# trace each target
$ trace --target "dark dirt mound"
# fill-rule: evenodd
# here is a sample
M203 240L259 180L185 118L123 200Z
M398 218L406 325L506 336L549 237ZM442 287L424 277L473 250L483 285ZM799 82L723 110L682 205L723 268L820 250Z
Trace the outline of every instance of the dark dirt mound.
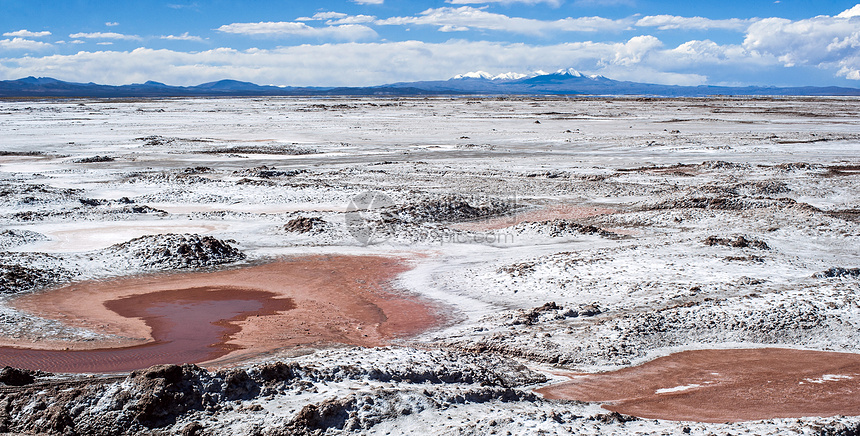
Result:
M95 155L95 156L75 160L75 163L93 163L114 162L115 158L108 156Z
M351 394L308 404L282 427L268 429L269 434L321 434L329 430L355 430L368 429L379 423L430 408L441 408L456 404L496 401L537 401L535 394L514 388L546 382L547 378L509 360L483 356L473 356L465 361L449 353L439 353L444 365L406 366L396 362L353 362L331 366L276 362L263 364L247 369L226 369L211 373L194 365L159 365L133 372L129 376L94 379L56 380L18 388L7 386L0 400L0 432L78 435L102 435L199 433L202 428L197 419L233 411L236 400L249 400L280 395L295 395L295 391L313 388L315 383L351 380L395 381L420 385L417 403L398 388ZM251 405L247 410L261 410L259 405Z
M506 214L516 209L515 205L503 200L495 199L471 200L455 196L448 196L437 199L429 200L397 208L387 214L388 218L411 223L434 222L456 222L473 220Z
M819 278L849 277L860 277L860 268L853 268L833 267L825 271L816 274L812 277Z
M548 232L550 237L560 237L575 234L582 234L597 235L608 238L616 239L622 237L617 234L592 225L585 225L566 219L554 219L556 220L531 223L522 223L527 226L531 224L538 226Z
M710 236L704 240L704 245L711 246L720 245L738 248L754 248L764 250L769 250L770 248L766 242L762 241L740 235L735 237L734 239L728 238L720 238L716 236Z
M110 247L105 250L138 267L153 270L184 269L200 268L234 262L245 258L244 253L231 246L228 241L222 241L210 236L202 236L195 234L165 234L161 235L149 235L133 239L127 242Z
M70 275L67 271L57 268L50 270L29 267L13 264L0 264L0 293L5 294L13 294L45 287L55 284L68 279Z
M7 229L7 230L0 231L0 250L16 247L35 242L48 240L49 238L43 234L32 231L26 230Z
M34 383L36 376L40 375L38 372L29 370L15 368L7 366L0 370L0 382L8 386L25 386Z
M283 230L287 232L302 233L319 233L324 231L327 224L321 217L299 217L289 221L283 226Z

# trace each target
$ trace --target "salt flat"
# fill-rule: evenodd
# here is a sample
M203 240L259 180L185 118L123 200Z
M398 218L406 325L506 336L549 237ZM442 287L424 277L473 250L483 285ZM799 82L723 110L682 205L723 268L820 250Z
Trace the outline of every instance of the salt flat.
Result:
M217 433L260 434L321 433L556 434L820 434L849 434L860 425L858 416L798 417L722 424L645 419L610 414L598 404L541 399L532 389L567 380L563 374L618 370L687 349L786 348L860 354L860 189L860 100L849 98L736 98L658 99L632 98L429 98L305 99L277 98L1 101L0 106L0 264L2 300L0 335L20 341L112 341L108 334L14 309L15 297L79 281L240 267L301 255L370 255L403 258L410 268L387 285L391 289L440 303L445 322L417 336L396 338L380 349L321 343L298 352L257 356L217 372L185 367L178 376L185 385L166 383L169 389L195 388L212 400L168 400L164 417L136 415L151 392L147 374L92 382L60 407L73 412L78 432L107 432L116 420L131 419L139 428L179 432L195 421ZM54 401L49 388L39 396L13 395L3 426L9 431L44 430L35 401ZM44 382L64 383L76 376L52 376ZM133 400L117 401L119 391L127 391ZM203 236L242 253L227 251ZM693 388L663 393L682 395Z

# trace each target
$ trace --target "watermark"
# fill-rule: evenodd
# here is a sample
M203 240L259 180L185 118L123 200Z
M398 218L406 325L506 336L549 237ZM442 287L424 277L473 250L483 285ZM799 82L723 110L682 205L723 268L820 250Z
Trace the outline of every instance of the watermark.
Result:
M361 244L368 245L383 242L391 237L393 233L392 225L387 225L378 217L381 210L394 206L394 202L384 193L377 191L368 191L357 195L352 198L346 209L346 224L348 232Z
M515 234L510 231L501 230L497 231L468 232L464 231L459 231L446 228L423 228L413 232L413 242L437 245L454 244L484 244L488 245L511 244L515 242Z

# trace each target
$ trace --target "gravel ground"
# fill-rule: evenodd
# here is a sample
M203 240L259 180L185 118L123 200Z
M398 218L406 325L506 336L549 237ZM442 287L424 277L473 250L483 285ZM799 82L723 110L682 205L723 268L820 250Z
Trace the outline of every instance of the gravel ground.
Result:
M413 267L392 285L450 307L446 325L382 348L351 348L339 345L243 362L234 368L162 367L119 376L34 375L36 386L2 387L0 431L72 434L174 433L179 434L754 434L857 434L860 417L804 417L726 424L648 420L611 413L596 404L542 399L531 389L564 380L560 371L593 372L623 368L686 349L774 347L860 353L860 196L860 101L855 99L775 98L645 99L631 98L317 99L64 100L0 101L0 336L99 341L97 334L13 310L7 302L19 295L73 282L131 275L215 269L303 254L407 255ZM0 382L12 384L22 377L10 371Z

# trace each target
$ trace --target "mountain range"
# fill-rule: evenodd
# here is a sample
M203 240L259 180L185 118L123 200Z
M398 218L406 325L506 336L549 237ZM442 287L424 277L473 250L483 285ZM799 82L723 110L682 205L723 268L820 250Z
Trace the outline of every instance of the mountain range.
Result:
M192 86L174 86L152 81L143 83L116 86L85 83L66 82L51 78L28 77L16 80L0 81L0 97L87 97L100 98L123 97L182 97L205 96L399 96L444 95L640 95L674 97L697 97L719 95L851 96L860 96L860 88L836 87L773 87L751 86L746 87L665 85L614 80L598 75L587 76L573 69L567 69L549 73L540 72L529 75L510 73L495 76L482 72L466 73L447 80L433 81L404 82L368 87L295 87L268 86L233 80L224 80Z

